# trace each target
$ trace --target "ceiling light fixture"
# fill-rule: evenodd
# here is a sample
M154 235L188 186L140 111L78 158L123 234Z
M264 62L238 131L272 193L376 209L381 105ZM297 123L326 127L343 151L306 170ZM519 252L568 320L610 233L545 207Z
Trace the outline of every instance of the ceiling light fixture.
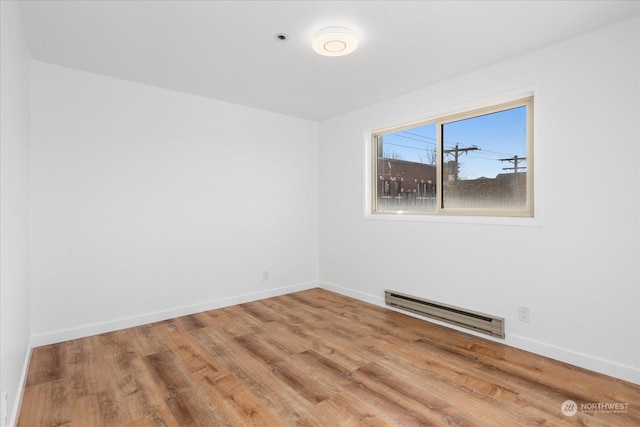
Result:
M324 29L317 33L312 43L313 50L324 56L343 56L351 53L358 47L358 41L352 31L343 27L330 27Z

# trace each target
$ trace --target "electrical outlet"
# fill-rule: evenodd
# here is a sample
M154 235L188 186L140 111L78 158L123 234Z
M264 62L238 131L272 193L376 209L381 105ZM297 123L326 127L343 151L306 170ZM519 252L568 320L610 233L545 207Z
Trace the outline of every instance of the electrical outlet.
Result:
M530 311L529 307L522 306L518 306L518 320L524 322L530 322Z
M263 273L262 280L265 281L269 281L269 272L270 271L267 270L263 271Z

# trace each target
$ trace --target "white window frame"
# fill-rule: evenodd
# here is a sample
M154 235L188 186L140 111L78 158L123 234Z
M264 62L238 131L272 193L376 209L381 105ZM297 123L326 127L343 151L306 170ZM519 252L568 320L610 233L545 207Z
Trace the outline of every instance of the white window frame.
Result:
M536 197L534 191L534 93L530 92L523 96L513 97L509 100L501 102L485 103L474 108L467 108L427 118L417 119L365 132L365 219L392 219L465 222L486 222L487 218L496 218L498 223L509 224L540 225L535 219L538 213L534 209L534 201ZM527 195L526 206L521 209L446 208L442 206L442 148L441 139L442 125L457 121L519 107L527 106L527 168L526 183ZM382 135L429 124L436 124L438 141L436 145L437 155L436 210L432 212L410 211L385 211L377 212L377 174L377 158L376 137Z

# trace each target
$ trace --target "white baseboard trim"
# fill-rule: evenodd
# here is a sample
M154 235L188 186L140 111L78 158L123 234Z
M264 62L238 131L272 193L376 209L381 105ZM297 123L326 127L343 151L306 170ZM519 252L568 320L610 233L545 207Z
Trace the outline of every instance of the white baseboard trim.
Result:
M17 426L18 417L21 409L24 392L26 385L27 376L33 347L30 342L26 355L21 374L20 379L14 400L14 405L8 420L7 426L11 426L13 427Z
M626 365L571 350L509 333L504 340L494 338L446 323L425 317L406 311L396 309L386 305L383 297L360 292L327 282L319 282L318 287L331 291L408 315L414 317L473 335L553 359L633 383L640 384L640 368Z
M219 299L197 304L164 310L126 318L116 319L111 321L93 324L32 336L32 348L100 334L142 325L206 311L249 302L313 288L319 286L317 282L308 282L276 288Z
M586 369L633 383L640 385L640 368L625 365L612 361L549 344L513 334L509 334L506 344L524 350Z
M323 282L319 282L318 286L323 289L337 293L357 299L369 303L387 308L390 308L385 305L384 298L383 296L377 296L370 294L357 291L337 285L331 283Z

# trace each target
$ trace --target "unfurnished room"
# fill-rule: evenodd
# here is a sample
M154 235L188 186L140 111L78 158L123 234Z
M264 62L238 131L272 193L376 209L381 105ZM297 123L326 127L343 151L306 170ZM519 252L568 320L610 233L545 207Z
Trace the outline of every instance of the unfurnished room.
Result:
M640 1L19 1L1 0L0 81L0 427L79 426L522 426L543 425L640 426Z

